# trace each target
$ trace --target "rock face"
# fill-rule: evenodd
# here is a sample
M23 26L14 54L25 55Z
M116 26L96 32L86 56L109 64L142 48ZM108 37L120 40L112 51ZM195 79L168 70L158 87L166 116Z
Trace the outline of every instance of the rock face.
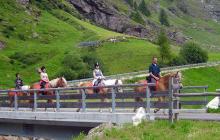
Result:
M28 5L29 4L29 0L17 0L20 4L24 5Z
M202 5L203 3L204 8L208 13L208 14L212 19L216 21L220 21L220 1L218 0L201 0Z
M4 48L5 47L5 43L1 41L0 42L0 50Z
M106 0L70 0L70 3L83 15L88 19L89 19L99 25L117 32L124 33L131 35L134 35L140 37L150 37L150 31L141 25L133 24L132 25L132 21L125 15L123 15L117 11L114 7L107 5L108 4L104 1Z

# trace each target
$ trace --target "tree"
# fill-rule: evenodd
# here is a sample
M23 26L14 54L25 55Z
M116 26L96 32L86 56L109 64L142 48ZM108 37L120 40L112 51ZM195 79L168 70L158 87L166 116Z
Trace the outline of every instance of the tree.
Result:
M168 63L170 62L171 58L171 53L169 41L164 30L161 30L160 35L159 33L158 40L159 50L162 61L163 64Z
M128 4L129 4L132 8L134 4L133 0L126 0Z
M130 16L131 19L138 23L141 23L139 24L145 25L145 21L144 20L138 11L134 11L136 12L132 12Z
M134 3L134 9L137 10L138 8L136 1Z
M200 63L207 62L208 58L208 53L197 44L194 42L189 42L185 44L184 44L180 51L180 56L184 58L187 62L187 63L191 64L196 63Z
M150 16L151 14L144 0L142 0L138 7L138 9L140 12L146 16Z
M163 9L160 10L159 20L162 25L169 26L170 25L168 19L168 17L165 10Z

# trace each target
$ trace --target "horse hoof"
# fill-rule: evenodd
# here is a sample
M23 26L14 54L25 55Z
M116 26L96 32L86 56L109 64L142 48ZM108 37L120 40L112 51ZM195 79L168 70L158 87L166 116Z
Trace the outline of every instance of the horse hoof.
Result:
M156 109L155 108L154 113L156 113L160 110Z

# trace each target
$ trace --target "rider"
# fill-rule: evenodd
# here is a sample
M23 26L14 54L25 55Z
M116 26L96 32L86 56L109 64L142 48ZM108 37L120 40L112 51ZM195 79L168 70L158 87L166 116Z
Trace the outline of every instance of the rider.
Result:
M21 88L23 85L23 81L20 77L20 74L18 73L16 73L15 87L15 89L21 89Z
M39 70L38 68L39 75L40 73L40 79L41 77L40 83L41 89L45 88L46 84L50 82L49 81L48 75L47 75L45 66L42 66Z
M157 82L160 78L161 77L160 72L160 68L157 63L157 57L153 57L152 59L152 63L149 67L149 76L147 78L148 83L157 83ZM152 87L151 89L155 91L156 89L156 87Z
M105 78L102 73L102 72L99 68L99 64L98 63L99 62L95 63L94 67L95 65L95 69L93 71L93 75L94 79L93 82L93 86L97 86L101 83L104 78L105 80Z

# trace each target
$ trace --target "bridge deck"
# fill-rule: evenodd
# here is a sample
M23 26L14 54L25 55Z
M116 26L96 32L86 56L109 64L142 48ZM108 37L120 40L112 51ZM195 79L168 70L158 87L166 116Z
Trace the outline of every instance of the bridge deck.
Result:
M103 110L103 112L99 112L96 110L92 110L85 112L68 112L66 111L54 112L51 110L46 112L44 111L39 111L35 112L29 111L10 111L4 110L6 111L0 111L0 122L21 123L32 124L53 125L73 126L88 127L93 127L98 125L101 123L110 122L120 124L132 122L132 117L136 114L130 110L117 110L115 113L107 112L107 110ZM200 120L207 120L220 121L220 114L209 114L204 112L206 111L202 109L197 111L193 110L182 110L179 115L180 120L181 119ZM167 110L166 111L165 110L166 114L165 116L161 111L155 114L151 112L151 118L160 119L168 119ZM153 110L150 111L153 112Z

